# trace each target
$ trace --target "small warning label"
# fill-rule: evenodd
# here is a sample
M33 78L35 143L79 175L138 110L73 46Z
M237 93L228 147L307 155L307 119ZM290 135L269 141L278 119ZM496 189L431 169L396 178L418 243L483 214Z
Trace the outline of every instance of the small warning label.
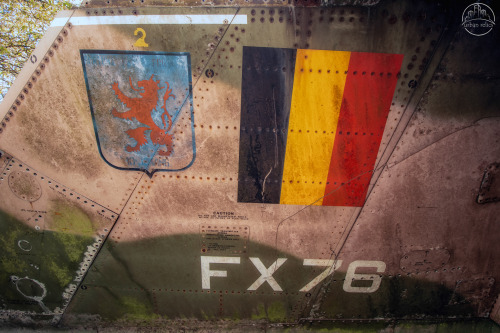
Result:
M238 215L237 213L230 211L214 211L214 212L206 214L198 214L198 218L202 219L221 220L248 220L248 217L244 215Z
M238 254L247 253L247 248L249 232L249 226L222 226L206 225L204 224L200 226L201 242L201 252L209 254Z

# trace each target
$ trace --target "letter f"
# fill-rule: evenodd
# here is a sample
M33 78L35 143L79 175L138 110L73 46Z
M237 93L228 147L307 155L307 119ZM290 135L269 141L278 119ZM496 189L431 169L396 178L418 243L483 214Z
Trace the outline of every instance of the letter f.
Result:
M227 277L227 271L219 270L210 270L210 263L227 264L240 264L240 257L225 257L205 256L201 256L201 263L202 285L202 289L210 289L210 277L214 276L215 277Z

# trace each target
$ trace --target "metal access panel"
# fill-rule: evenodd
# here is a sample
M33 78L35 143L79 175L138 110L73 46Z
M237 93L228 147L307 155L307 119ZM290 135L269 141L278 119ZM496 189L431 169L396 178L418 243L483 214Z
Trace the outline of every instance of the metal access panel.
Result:
M441 2L391 1L235 1L89 1L80 9L59 13L1 105L0 152L0 244L0 312L7 323L49 323L72 327L156 325L219 328L321 322L358 325L372 319L382 326L404 319L454 320L474 317L498 319L499 269L494 260L500 255L497 171L500 154L499 89L499 32L496 26L474 27L476 8L482 22L493 22L498 5Z

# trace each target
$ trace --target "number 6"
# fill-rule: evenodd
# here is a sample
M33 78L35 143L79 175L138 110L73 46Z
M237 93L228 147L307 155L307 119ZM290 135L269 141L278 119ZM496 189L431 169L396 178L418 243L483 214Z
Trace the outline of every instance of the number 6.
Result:
M376 272L380 273L384 272L386 268L386 264L381 261L370 261L358 260L351 262L348 268L343 286L344 291L354 293L372 293L376 291L380 286L382 278L379 274L360 274L354 273L358 267L372 267L376 268ZM351 283L355 280L363 280L372 281L372 285L368 287L353 287Z

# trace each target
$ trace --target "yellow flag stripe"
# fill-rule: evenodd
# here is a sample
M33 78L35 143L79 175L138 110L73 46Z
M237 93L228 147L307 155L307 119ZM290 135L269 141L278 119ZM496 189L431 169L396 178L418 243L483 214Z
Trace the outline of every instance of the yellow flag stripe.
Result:
M290 116L288 130L280 203L301 205L310 204L321 205L327 178L344 89L349 62L351 52L312 50L297 50Z

